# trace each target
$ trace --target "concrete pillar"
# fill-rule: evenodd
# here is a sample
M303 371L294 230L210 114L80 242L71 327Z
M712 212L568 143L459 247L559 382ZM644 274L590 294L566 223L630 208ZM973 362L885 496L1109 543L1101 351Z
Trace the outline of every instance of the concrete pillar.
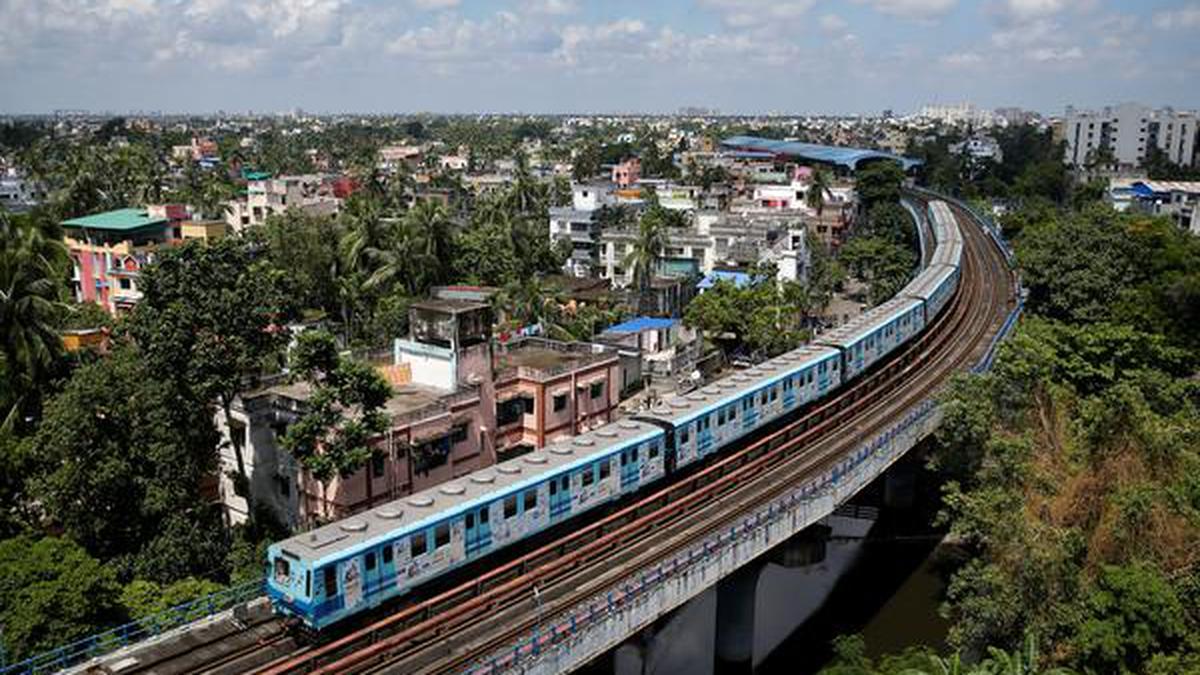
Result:
M910 463L901 462L888 469L884 477L884 497L883 501L886 508L899 509L908 509L914 505L916 492L917 468Z
M821 523L816 523L792 537L774 549L771 553L771 561L783 567L793 569L819 563L825 560L826 552L826 546L833 528Z
M753 671L754 626L757 583L763 566L756 561L739 569L719 582L717 589L717 605L714 673L718 675L751 675Z

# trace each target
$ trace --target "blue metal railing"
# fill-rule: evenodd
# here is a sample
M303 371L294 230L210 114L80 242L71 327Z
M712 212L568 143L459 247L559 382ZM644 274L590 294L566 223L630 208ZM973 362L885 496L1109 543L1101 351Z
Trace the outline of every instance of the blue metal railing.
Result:
M259 597L265 594L263 579L228 587L217 592L140 619L36 655L22 661L0 668L0 675L35 675L54 672L79 664L129 645L229 609L237 605Z

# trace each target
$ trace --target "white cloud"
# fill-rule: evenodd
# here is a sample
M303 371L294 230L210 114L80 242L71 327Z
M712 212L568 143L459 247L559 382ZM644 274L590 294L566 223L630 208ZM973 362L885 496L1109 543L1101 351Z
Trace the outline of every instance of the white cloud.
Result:
M461 0L410 0L411 4L418 9L427 11L451 9L457 7L461 4Z
M951 69L966 69L976 67L984 62L984 57L977 52L971 51L964 51L944 55L939 58L939 63L944 67Z
M1014 19L1022 21L1054 15L1066 8L1067 0L1007 0L1004 4L1006 12Z
M822 30L827 33L840 33L848 27L848 23L838 15L830 13L822 16L818 22Z
M1084 55L1082 49L1076 45L1071 47L1042 47L1031 50L1027 53L1027 58L1034 61L1046 63L1076 61L1081 60Z
M1200 27L1200 3L1192 3L1175 10L1159 12L1153 16L1153 22L1156 27L1163 30L1184 29L1192 29Z
M781 21L794 21L806 15L815 4L816 0L700 0L700 5L719 11L727 25L737 28L742 28L775 24Z
M580 9L577 0L525 0L522 6L524 10L532 14L537 14L555 16L561 16L575 13Z
M928 19L940 17L952 11L957 6L957 0L868 0L869 4L882 13L905 18L920 19Z

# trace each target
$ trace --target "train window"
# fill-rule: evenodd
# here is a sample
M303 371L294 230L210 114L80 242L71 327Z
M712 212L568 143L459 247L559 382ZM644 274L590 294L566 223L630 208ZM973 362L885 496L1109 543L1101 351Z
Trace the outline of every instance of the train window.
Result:
M620 465L623 466L627 465L628 461L627 451L622 451L620 454Z
M537 507L537 493L535 489L529 489L524 494L524 510L529 511Z
M480 524L487 524L489 521L489 508L485 506L479 513L479 520Z
M650 444L649 455L650 459L654 459L658 457L660 450L659 446L657 442Z
M770 401L775 402L778 397L778 388L773 386L770 390Z
M475 521L473 513L468 513L465 517L465 527L469 529L475 527Z
M640 448L633 448L630 452L631 462L637 462L640 456Z
M389 564L393 562L394 554L394 548L389 544L382 548L382 559L384 564Z
M281 557L277 557L274 562L274 574L276 583L285 584L288 582L290 575L290 562Z
M689 440L689 427L685 427L679 430L678 439L679 444L686 444Z
M374 552L368 552L365 557L365 567L366 571L371 571L375 569L377 560Z
M760 393L760 405L765 405L768 401L768 396L765 390Z
M306 579L305 586L305 597L312 597L312 574L311 570L307 570L305 575Z
M594 483L595 479L594 473L591 467L586 467L582 472L582 486L587 487Z
M743 408L748 411L753 405L753 395L743 400Z
M334 598L337 594L337 575L336 566L331 566L324 568L324 593L326 598Z
M602 461L599 465L599 479L602 481L608 478L611 472L611 468L610 461L606 459Z
M444 547L450 543L450 529L448 524L443 523L435 527L434 535L435 539L435 549Z
M736 404L729 407L727 416L729 421L733 421L737 416L737 408Z
M426 535L423 533L413 534L411 541L411 556L415 558L424 554L427 552L427 544Z
M717 414L717 422L718 426L723 426L726 420L725 417L725 413L724 409L720 409Z
M504 515L506 519L513 518L517 513L517 498L514 494L505 498L504 505Z
M558 488L557 481L551 480L549 486L549 492L551 496L557 495L557 486Z
M570 477L568 476L562 476L560 480L560 490L564 492L568 491L569 487L569 483Z

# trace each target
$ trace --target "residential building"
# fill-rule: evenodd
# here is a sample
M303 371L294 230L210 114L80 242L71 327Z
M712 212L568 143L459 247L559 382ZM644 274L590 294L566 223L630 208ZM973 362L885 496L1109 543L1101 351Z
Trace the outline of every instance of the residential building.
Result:
M973 104L965 103L946 105L937 104L924 106L920 111L919 117L940 122L949 125L964 125L987 126L994 124L995 116L991 111L978 108Z
M620 188L628 188L638 183L641 178L641 169L640 160L636 157L630 157L612 167L612 182Z
M993 137L985 135L975 135L964 141L948 147L949 153L966 156L970 161L977 162L986 160L998 163L1003 162L1003 154L998 142Z
M95 302L114 315L128 311L142 296L137 284L140 269L153 260L158 249L183 240L183 223L188 220L188 213L181 204L143 208L127 208L67 220L62 223L64 238L72 263L71 287L76 302Z
M30 210L45 198L45 193L39 184L23 177L14 170L10 169L0 174L0 210L6 210L12 213L21 213Z
M601 224L595 214L601 207L616 204L614 190L610 184L595 184L572 184L572 205L568 207L550 207L549 212L549 232L552 241L568 241L571 245L571 253L564 265L564 272L581 277L591 276L599 261L599 239Z
M246 198L230 201L226 220L234 231L241 231L247 227L261 225L271 216L282 214L290 208L298 209L310 215L336 215L342 201L334 194L340 189L346 194L353 189L338 183L338 177L316 174L304 175L282 176L275 178L266 177L248 181Z
M676 378L692 372L701 353L702 343L696 331L685 326L679 318L671 318L640 316L608 328L597 338L601 341L636 352L640 360L639 374L653 378Z
M1133 200L1138 209L1146 212L1171 217L1181 228L1200 236L1200 181L1163 181L1143 180L1132 183Z
M420 163L423 157L423 149L417 146L405 145L393 145L380 148L378 155L378 168L386 172L393 173L409 168Z
M1074 166L1089 166L1106 155L1111 155L1111 169L1127 170L1144 164L1151 147L1160 150L1170 162L1183 166L1195 166L1200 158L1200 136L1197 131L1198 121L1196 112L1181 112L1168 108L1157 110L1136 103L1125 103L1098 111L1080 111L1068 106L1062 125L1063 140L1067 142L1064 161Z
M306 384L279 377L237 397L231 410L232 426L218 413L217 424L225 438L220 457L220 495L231 523L243 522L247 516L247 493L292 527L336 519L438 484L611 420L620 396L621 369L617 348L596 344L568 344L537 338L520 338L502 343L492 339L493 316L490 304L467 298L484 297L488 289L449 287L438 290L447 297L414 302L410 308L410 335L394 341L391 350L364 355L394 388L384 410L390 422L388 430L372 442L377 451L367 465L351 475L320 483L279 445L289 425L298 420L313 390ZM237 479L240 454L248 480Z

